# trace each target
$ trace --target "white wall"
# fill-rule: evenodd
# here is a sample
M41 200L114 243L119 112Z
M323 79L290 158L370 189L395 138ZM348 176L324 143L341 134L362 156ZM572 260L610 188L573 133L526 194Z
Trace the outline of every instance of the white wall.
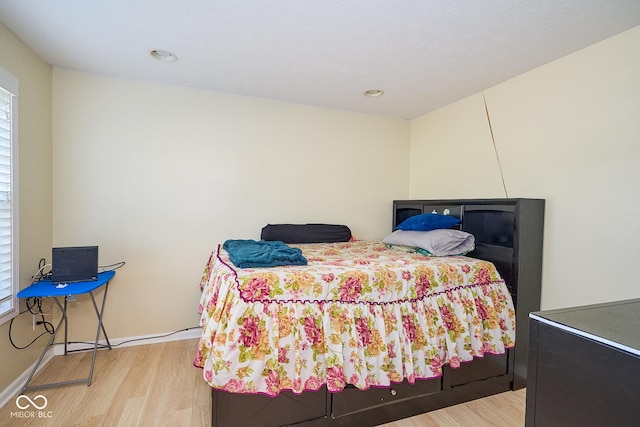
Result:
M126 260L126 266L119 270L109 292L105 320L110 336L123 337L170 331L197 325L198 283L207 258L216 245L229 238L259 238L261 228L268 223L328 222L348 225L358 239L383 238L391 229L391 200L408 197L409 122L380 117L148 83L55 69L53 75L54 245L98 244L101 265ZM71 332L75 339L92 337L92 305L80 300L71 314L87 320L71 322Z
M484 91L489 111L498 155L503 170L508 197L546 198L542 307L546 309L640 297L640 287L636 279L637 245L640 240L640 200L639 196L640 172L640 26ZM501 197L505 195L487 121L482 93L470 97L412 121L410 196L414 198Z
M19 82L18 135L18 161L17 165L19 193L18 219L19 227L19 277L20 289L28 286L38 267L39 260L51 252L52 231L51 140L51 67L38 57L26 46L4 25L0 24L0 66L18 78ZM12 347L8 338L9 330L9 323L4 323L0 328L0 357L2 364L0 371L0 392L8 386L37 359L48 337L43 337L26 350L17 350ZM25 346L40 334L43 330L32 331L32 315L25 314L15 318L12 329L12 335L17 346ZM24 301L20 301L21 310L25 310Z

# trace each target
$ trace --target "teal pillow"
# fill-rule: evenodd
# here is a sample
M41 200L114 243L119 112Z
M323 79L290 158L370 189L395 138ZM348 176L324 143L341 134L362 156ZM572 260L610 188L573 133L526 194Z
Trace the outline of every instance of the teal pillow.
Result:
M428 213L413 216L407 219L398 225L395 229L403 230L426 231L438 229L445 229L450 228L460 223L460 219L453 216L434 213Z

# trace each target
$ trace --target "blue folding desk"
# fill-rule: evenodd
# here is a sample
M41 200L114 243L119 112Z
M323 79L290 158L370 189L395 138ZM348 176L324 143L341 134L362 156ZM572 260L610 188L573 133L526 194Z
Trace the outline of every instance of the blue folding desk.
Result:
M107 294L109 281L115 276L115 271L106 271L98 274L98 279L94 281L89 281L55 285L49 280L44 280L37 282L22 290L16 295L20 298L30 298L34 297L41 298L50 297L54 300L61 312L61 318L50 339L34 367L20 394L29 390L81 383L87 382L87 387L91 385L100 333L101 330L110 351L111 347L102 320ZM89 349L68 350L68 337L67 302L70 296L89 293L98 319L97 331L93 347L92 361L88 378L39 385L29 386L30 383L46 353L53 345L57 334L64 321L64 354L79 351L85 351ZM93 292L103 286L105 287L100 309L96 303ZM60 303L59 298L63 298L64 304Z

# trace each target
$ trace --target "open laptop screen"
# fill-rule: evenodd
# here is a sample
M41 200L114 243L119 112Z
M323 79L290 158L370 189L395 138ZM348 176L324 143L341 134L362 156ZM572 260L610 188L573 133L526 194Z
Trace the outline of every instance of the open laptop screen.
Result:
M58 247L52 249L52 278L51 280L53 284L66 283L70 283L97 280L98 274L98 246L79 246L77 247Z

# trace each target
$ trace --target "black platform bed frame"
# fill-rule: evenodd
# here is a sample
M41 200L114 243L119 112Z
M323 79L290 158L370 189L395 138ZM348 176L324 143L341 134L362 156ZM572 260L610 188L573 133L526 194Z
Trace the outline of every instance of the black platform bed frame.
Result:
M469 256L493 262L509 287L516 310L516 346L503 355L488 355L454 369L444 366L442 377L429 380L421 380L412 385L405 381L387 388L374 388L364 391L349 386L339 393L328 393L325 387L316 392L306 392L299 395L287 391L274 398L262 395L237 394L212 390L212 427L261 426L285 426L290 425L310 427L348 425L373 426L502 392L523 388L526 384L528 344L528 313L540 309L544 207L543 199L461 199L457 200L398 200L393 202L393 227L412 215L434 212L447 213L460 217L462 221L460 228L476 236L476 248Z

